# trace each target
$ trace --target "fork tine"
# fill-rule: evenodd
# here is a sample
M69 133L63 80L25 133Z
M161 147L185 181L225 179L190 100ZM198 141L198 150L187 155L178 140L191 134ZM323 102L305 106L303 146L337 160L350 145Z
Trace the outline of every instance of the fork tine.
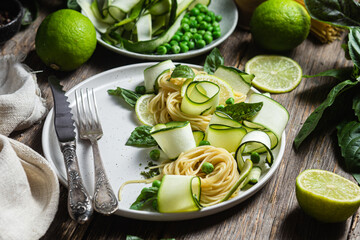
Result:
M97 104L95 94L93 89L91 89L91 93L93 102L93 108L94 108L92 112L94 114L95 124L97 128L102 129L99 117L98 112Z

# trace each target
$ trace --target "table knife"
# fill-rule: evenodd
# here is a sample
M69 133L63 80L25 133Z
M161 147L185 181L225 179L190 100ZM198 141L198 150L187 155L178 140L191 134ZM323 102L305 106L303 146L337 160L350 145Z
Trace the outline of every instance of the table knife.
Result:
M54 100L54 123L56 134L58 138L61 151L63 154L67 175L68 189L68 209L70 217L79 223L84 223L89 219L93 212L93 208L91 200L85 187L81 176L76 153L76 143L75 122L74 122L68 100L62 87L56 77L51 76L48 79L52 92Z

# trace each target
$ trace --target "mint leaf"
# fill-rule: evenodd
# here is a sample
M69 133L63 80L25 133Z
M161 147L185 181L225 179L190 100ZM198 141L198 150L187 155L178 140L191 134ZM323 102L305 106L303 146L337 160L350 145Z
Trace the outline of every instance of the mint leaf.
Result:
M261 109L263 105L263 103L262 102L256 103L248 103L240 102L242 103L238 103L226 106L222 109L220 111L225 113L237 121L249 120L257 114Z
M174 70L172 73L171 78L193 78L195 77L195 73L194 72L189 66L185 65L178 65Z
M121 97L127 103L132 107L135 107L137 99L141 96L133 91L118 87L115 89L109 89L107 92L111 95Z
M219 50L216 48L214 48L211 53L207 56L204 65L204 71L209 74L213 74L219 66L224 64L224 59L221 54Z
M132 146L142 147L146 147L157 146L157 143L153 137L151 136L150 131L152 127L144 125L142 126L136 127L134 131L131 134L125 145Z

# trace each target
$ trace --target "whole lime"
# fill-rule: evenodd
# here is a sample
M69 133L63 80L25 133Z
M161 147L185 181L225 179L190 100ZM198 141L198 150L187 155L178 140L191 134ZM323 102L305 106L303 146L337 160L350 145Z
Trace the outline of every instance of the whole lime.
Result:
M256 43L262 47L269 50L280 51L290 50L296 47L306 39L310 31L311 19L305 8L300 4L292 0L268 0L259 5L255 10L251 18L250 27L253 38Z
M40 25L37 32L35 41L36 51L38 55L45 64L56 70L69 71L76 69L91 57L96 47L96 32L93 25L89 19L77 11L69 9L61 9L47 16Z

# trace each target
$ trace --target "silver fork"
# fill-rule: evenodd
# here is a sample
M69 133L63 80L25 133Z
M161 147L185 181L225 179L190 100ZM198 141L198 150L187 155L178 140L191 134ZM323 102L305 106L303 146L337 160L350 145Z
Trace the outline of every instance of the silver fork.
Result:
M94 209L98 212L107 215L114 213L118 207L118 202L109 182L104 169L99 149L97 140L103 136L103 131L100 122L98 114L95 96L93 89L86 88L86 90L82 89L75 91L76 104L77 108L77 124L79 128L79 135L81 139L85 139L90 141L92 145L94 161L95 179L95 189L93 197Z

